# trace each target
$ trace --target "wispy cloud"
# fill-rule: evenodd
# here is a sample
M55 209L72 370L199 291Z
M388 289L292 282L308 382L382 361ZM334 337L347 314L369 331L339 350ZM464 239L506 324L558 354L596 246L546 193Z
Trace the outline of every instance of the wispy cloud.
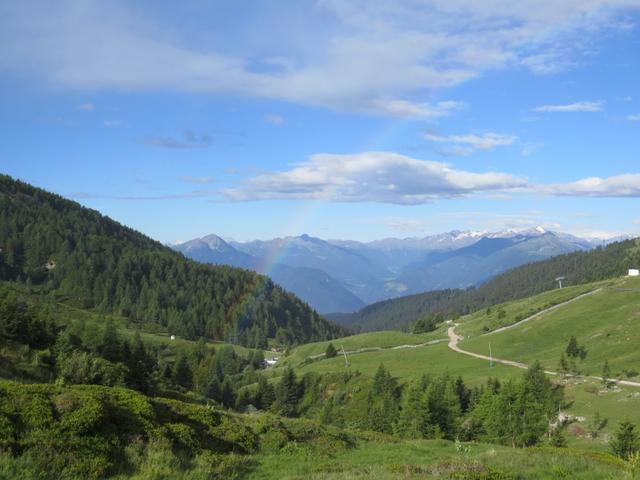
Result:
M498 147L511 145L517 140L517 136L487 132L489 133L477 134L455 135L444 136L433 133L426 133L424 136L427 140L438 143L451 145L441 152L443 153L453 155L467 156L477 151L489 151Z
M273 114L268 114L270 115L266 115L264 119L267 123L278 126L284 124L285 120L282 116Z
M523 157L527 157L531 155L539 150L544 147L544 143L527 143L522 147L521 154Z
M96 107L95 106L93 103L85 103L78 105L77 109L81 110L91 112L89 111L94 111Z
M148 145L161 148L174 149L187 149L204 148L210 146L213 142L211 135L204 133L199 134L191 131L186 131L180 137L166 136L150 136L141 138L138 142Z
M518 2L490 3L473 1L377 2L373 8L368 0L325 0L299 14L276 1L270 6L277 11L268 17L288 19L276 28L271 24L239 23L223 42L190 43L177 25L169 24L171 15L159 15L167 24L145 17L127 4L86 0L80 8L74 0L37 4L28 0L4 5L0 19L0 42L13 48L0 50L0 64L4 70L25 73L56 87L81 90L183 91L218 94L238 94L352 111L402 117L435 118L431 105L424 104L425 93L455 86L495 69L524 67L545 74L572 66L582 50L576 45L590 42L584 33L618 26L612 19L627 12L631 4L626 0L567 0L546 3ZM251 39L270 36L269 55ZM300 21L305 25L305 38L313 39L313 48L306 48L300 37ZM435 117L443 113L436 109Z
M215 182L214 178L209 176L183 176L179 179L184 182L188 183L203 184L210 184Z
M267 173L246 180L241 187L221 190L230 200L239 201L270 199L309 199L348 202L379 202L401 204L421 204L444 198L453 198L477 193L503 191L527 186L527 180L507 173L493 172L478 173L455 169L444 163L416 159L389 152L365 152L351 155L325 154L313 155L309 160L285 172Z
M600 112L603 108L603 102L597 101L583 101L567 104L543 105L535 108L532 110L539 112Z
M635 114L627 116L627 120L637 122L635 121L640 121L640 114Z
M413 118L431 120L437 119L448 116L465 107L465 103L460 101L442 101L434 104L430 103L421 103L398 99L387 98L376 100L363 104L362 110L368 113L385 115L393 117L404 118Z

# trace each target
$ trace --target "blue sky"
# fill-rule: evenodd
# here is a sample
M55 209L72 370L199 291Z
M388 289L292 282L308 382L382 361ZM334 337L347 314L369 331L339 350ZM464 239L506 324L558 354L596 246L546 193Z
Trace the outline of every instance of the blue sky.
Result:
M640 1L442 1L374 2L357 0L200 2L109 2L85 1L38 2L26 1L0 4L0 88L0 171L76 200L166 243L214 233L241 240L307 233L324 238L370 239L425 235L453 229L493 230L542 226L586 236L609 236L640 232Z

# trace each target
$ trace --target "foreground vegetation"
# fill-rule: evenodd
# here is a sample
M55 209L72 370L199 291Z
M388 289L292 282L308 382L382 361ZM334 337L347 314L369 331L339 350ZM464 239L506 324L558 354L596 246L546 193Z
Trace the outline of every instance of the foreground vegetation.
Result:
M416 478L428 475L437 478L517 479L524 478L632 478L635 464L622 461L605 454L596 454L578 450L543 447L519 452L509 448L479 443L470 444L443 440L401 440L389 436L328 427L307 420L278 418L268 414L239 415L174 400L146 397L130 390L95 386L60 387L37 385L24 385L0 381L0 420L3 452L0 456L0 478L45 479L67 478L72 479L120 478L155 479L253 478L258 479L309 478Z

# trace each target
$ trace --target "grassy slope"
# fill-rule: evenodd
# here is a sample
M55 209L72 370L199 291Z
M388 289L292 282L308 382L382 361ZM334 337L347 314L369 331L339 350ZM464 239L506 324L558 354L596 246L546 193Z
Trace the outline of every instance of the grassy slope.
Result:
M442 327L434 331L424 334L415 334L396 331L386 331L366 333L345 337L331 341L319 342L302 345L292 350L290 354L282 362L282 364L293 365L297 365L309 357L324 354L329 343L333 343L334 347L340 351L343 348L347 352L365 348L388 348L401 345L416 345L435 340L447 338L446 329Z
M458 448L451 442L435 440L431 441L405 441L389 443L368 443L332 456L320 455L311 455L304 450L283 455L262 455L258 457L258 464L246 477L250 479L333 479L356 478L396 479L417 478L502 479L552 479L565 478L598 479L608 478L625 479L633 478L621 462L608 456L570 449L532 448L524 450L515 450L499 446L482 444L462 445Z
M599 376L604 358L608 358L614 374L621 373L622 369L640 369L640 351L636 348L640 335L636 322L640 321L640 279L624 279L621 284L612 286L612 282L602 282L552 291L530 298L507 303L501 306L508 314L497 322L498 307L492 307L493 328L515 323L517 315L526 315L603 286L603 292L579 300L517 327L488 337L478 337L487 321L486 310L461 318L460 331L472 337L460 343L464 349L488 354L488 342L490 338L493 353L497 357L530 363L538 359L551 370L556 369L560 354L565 348L571 334L575 334L580 344L584 344L589 352L583 366L584 371ZM505 379L521 375L521 369L500 365L490 368L486 362L452 352L445 343L410 349L374 351L349 356L350 366L346 367L343 358L322 359L296 368L299 374L310 372L323 373L353 371L363 372L363 377L372 377L380 364L384 364L392 374L404 382L419 377L425 373L434 374L447 372L455 376L460 375L471 385L482 383L489 377ZM620 420L628 418L640 424L640 388L622 387L605 392L597 380L566 380L567 413L586 419L571 426L570 444L606 451L608 438ZM598 439L592 440L586 438L585 429L596 411L608 418L609 424ZM335 341L334 346L351 338L357 341L358 346L380 346L386 332L364 334ZM303 358L302 352L322 351L320 345L314 344L293 349L292 358ZM354 387L365 381L361 376L353 380ZM346 406L347 419L349 410L358 409L358 405ZM362 400L355 393L352 400L357 404ZM618 289L637 289L639 291L622 291Z
M463 349L488 355L490 341L492 352L496 357L528 363L538 360L549 369L556 371L561 354L565 349L571 335L575 335L579 343L587 348L588 355L584 362L579 362L578 366L583 373L600 376L605 358L609 361L613 375L619 378L629 378L623 371L640 370L640 351L637 347L640 337L640 279L625 278L613 284L606 282L603 291L581 299L514 328L488 336L480 336L481 326L487 323L484 311L462 318L459 330L468 337L459 344ZM565 380L566 400L572 403L568 413L586 418L571 428L580 439L573 438L573 443L596 448L606 448L607 435L611 434L620 420L628 419L640 424L640 388L622 386L606 391L597 380ZM595 440L585 440L583 430L596 412L608 418L609 422L601 437ZM549 302L547 293L526 300L508 303L503 306L508 313L529 309L538 309ZM599 283L584 286L592 289L603 285ZM633 380L640 381L636 375Z
M513 324L544 309L561 303L576 297L582 294L613 283L612 280L551 290L535 296L496 305L490 308L490 313L485 309L475 312L460 319L457 332L466 337L478 336L486 331L495 329ZM499 319L499 313L503 309L505 316Z
M350 366L346 368L344 358L338 357L309 364L298 369L301 374L312 371L322 373L355 370L359 371L370 376L374 375L380 364L384 364L393 376L398 377L403 380L417 379L426 374L438 374L447 372L454 376L462 375L471 385L485 382L489 377L508 378L522 373L515 369L500 365L490 368L487 362L481 361L451 352L445 343L435 345L397 350L386 350L349 356Z
M476 335L462 341L460 346L465 349L485 354L489 353L488 343L490 340L493 353L497 357L529 363L535 360L541 361L546 367L556 370L561 354L565 349L570 337L575 335L580 345L584 345L588 351L588 356L581 364L581 370L592 375L600 375L604 361L608 359L613 375L621 375L623 370L640 369L640 351L637 347L640 337L640 279L626 279L614 286L607 286L600 292L550 312L536 319L506 331L483 337ZM477 331L477 325L482 321L478 318L463 319L462 333Z

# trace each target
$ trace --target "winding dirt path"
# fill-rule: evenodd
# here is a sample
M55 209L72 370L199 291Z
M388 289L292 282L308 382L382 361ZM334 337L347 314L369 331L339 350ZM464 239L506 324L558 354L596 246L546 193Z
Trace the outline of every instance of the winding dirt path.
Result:
M455 352L475 358L514 367L522 369L526 369L530 367L526 364L519 362L492 357L465 350L464 350L458 346L459 341L463 339L463 337L455 333L455 328L458 324L453 324L447 331L449 339L448 347ZM625 380L621 380L609 378L609 381L618 385L622 385L634 387L640 387L640 382L636 382ZM566 375L576 378L585 378L603 381L603 377L593 376L571 375ZM555 376L559 375L558 372L545 370L546 374Z

